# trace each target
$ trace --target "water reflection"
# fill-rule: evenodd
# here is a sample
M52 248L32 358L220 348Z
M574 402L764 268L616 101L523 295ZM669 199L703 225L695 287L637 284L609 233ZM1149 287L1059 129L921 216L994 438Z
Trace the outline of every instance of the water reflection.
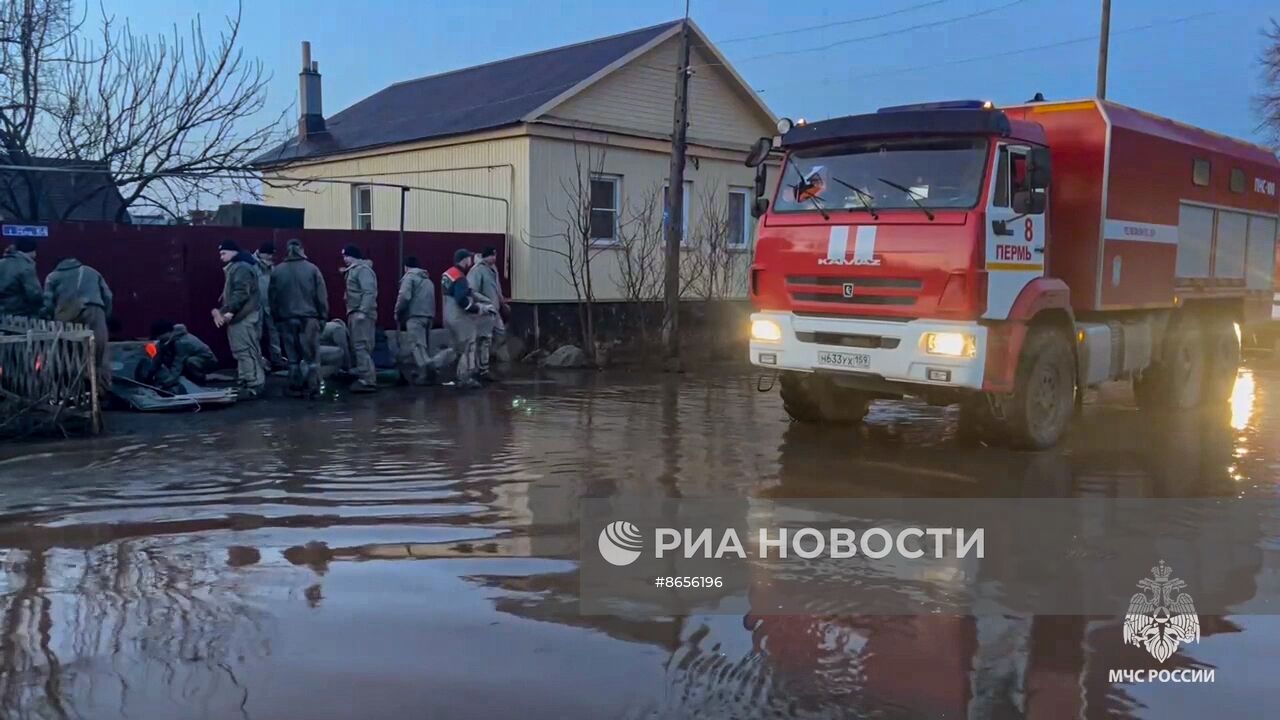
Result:
M1253 371L1245 369L1240 371L1230 396L1231 418L1231 427L1237 430L1246 430L1253 413L1256 389Z
M774 394L757 394L750 375L716 373L678 379L629 373L513 382L486 394L404 393L317 405L283 418L261 403L224 415L176 416L159 429L142 425L131 435L36 449L4 448L0 509L0 715L7 717L398 717L410 714L450 717L1180 717L1150 689L1112 685L1105 671L1142 662L1139 650L1123 646L1117 618L1012 618L725 615L713 610L687 617L587 616L578 613L577 506L580 497L1137 497L1274 497L1279 407L1267 389L1280 378L1273 368L1242 371L1229 405L1203 413L1152 416L1134 411L1124 390L1109 389L1083 411L1063 448L1039 454L972 446L957 430L955 412L919 405L875 405L867 426L847 432L788 424ZM1269 667L1275 626L1251 618L1203 618L1203 643L1175 656L1178 663ZM1197 692L1244 712L1279 699L1266 683L1238 676ZM1277 576L1260 552L1257 572L1220 581L1245 596ZM1277 544L1274 529L1244 528L1261 544Z

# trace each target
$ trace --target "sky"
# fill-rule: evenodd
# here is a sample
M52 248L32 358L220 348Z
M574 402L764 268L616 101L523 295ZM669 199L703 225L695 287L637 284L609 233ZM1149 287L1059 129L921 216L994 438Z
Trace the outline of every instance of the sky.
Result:
M874 3L833 0L691 0L691 16L777 115L815 119L870 111L880 106L942 99L990 99L998 104L1020 102L1040 91L1051 100L1094 96L1100 0L882 0ZM329 116L394 82L609 35L674 19L684 14L684 0L482 0L473 3L432 0L252 0L243 7L242 46L248 56L258 58L273 75L268 104L277 113L296 104L301 41L309 40L323 76L324 113ZM1280 19L1280 6L1270 0L1113 0L1108 99L1237 137L1263 141L1252 99L1260 84L1258 61L1269 16ZM101 0L107 12L128 21L136 33L151 34L185 30L198 13L209 33L238 7L235 0Z

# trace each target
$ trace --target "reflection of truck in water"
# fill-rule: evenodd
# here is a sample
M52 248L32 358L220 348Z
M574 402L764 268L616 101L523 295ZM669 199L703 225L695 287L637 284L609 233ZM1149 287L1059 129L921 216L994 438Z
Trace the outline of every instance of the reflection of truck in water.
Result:
M1132 379L1140 406L1184 408L1225 401L1236 375L1242 327L1268 318L1272 301L1280 164L1268 150L1109 102L1088 100L995 109L990 104L961 102L887 108L875 113L797 125L780 121L783 160L773 201L761 196L754 209L760 220L749 289L757 311L752 315L750 358L755 365L779 371L784 405L796 420L833 423L860 421L872 399L918 395L935 404L960 403L965 424L1021 447L1049 447L1061 437L1084 388L1112 380ZM762 137L747 162L757 166L757 195L766 193L765 160L775 144Z

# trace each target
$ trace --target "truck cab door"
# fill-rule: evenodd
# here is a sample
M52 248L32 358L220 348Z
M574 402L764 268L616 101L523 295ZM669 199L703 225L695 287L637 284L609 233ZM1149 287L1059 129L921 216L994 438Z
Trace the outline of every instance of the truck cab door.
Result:
M985 232L986 236L987 303L984 319L1005 319L1018 295L1026 285L1044 274L1045 256L1045 213L1021 213L1014 206L1019 193L1031 193L1028 171L1030 147L1001 143L997 148L993 178L987 199Z

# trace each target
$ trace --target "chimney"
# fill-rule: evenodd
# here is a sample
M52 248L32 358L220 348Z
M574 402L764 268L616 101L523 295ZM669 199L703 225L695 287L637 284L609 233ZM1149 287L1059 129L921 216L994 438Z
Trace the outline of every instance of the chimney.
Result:
M304 140L314 135L325 133L325 123L322 111L321 86L321 78L318 68L318 62L311 61L311 50L309 41L302 41L302 69L299 75L299 98L300 102L299 139Z

